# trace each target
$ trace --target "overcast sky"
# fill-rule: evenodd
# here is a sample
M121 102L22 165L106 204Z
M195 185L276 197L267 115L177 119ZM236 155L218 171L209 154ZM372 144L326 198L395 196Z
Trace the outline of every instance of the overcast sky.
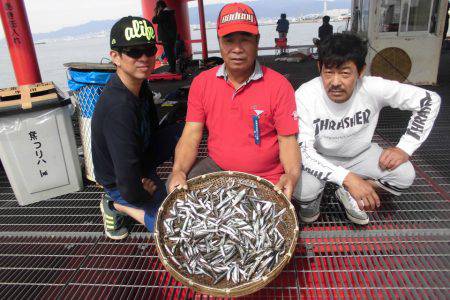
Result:
M46 0L25 0L26 9L31 29L33 33L40 33L54 31L64 27L78 25L86 23L90 21L96 20L117 19L123 16L130 15L142 15L141 0ZM217 3L236 2L236 0L204 0L205 5ZM4 31L0 22L0 39L4 38ZM191 1L188 6L196 6L198 1Z

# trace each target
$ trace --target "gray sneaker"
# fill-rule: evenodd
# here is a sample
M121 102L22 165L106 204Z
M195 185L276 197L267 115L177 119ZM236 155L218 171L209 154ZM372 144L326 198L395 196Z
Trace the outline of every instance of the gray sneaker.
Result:
M348 219L354 223L361 225L365 225L369 223L369 218L366 212L360 209L356 201L345 188L341 187L336 190L335 194L337 198L344 206Z
M301 220L305 223L311 223L317 220L320 214L320 206L323 193L323 191L317 198L311 201L300 201L298 202L300 207L299 212L299 216Z
M106 195L103 195L100 204L100 209L102 214L105 233L106 236L114 240L120 240L126 238L128 235L128 230L124 224L124 218L123 214L111 209L109 202L112 201L110 197Z

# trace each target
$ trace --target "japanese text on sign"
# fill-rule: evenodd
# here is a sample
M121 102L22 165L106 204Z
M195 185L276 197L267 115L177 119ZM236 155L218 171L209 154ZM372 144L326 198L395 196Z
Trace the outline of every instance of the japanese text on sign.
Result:
M38 140L38 136L36 131L30 131L29 134L30 140L33 144L35 150L36 162L37 160L36 165L38 165L41 178L48 175L48 171L46 170L45 166L47 162L44 157L44 153L42 149L41 150L42 144L43 143Z

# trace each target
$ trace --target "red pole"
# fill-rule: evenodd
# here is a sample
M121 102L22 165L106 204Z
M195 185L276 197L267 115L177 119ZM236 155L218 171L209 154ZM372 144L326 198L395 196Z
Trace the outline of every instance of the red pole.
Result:
M198 0L198 6L199 16L200 26L202 45L202 57L205 62L208 57L207 40L206 33L205 18L204 9L203 0Z
M29 24L24 3L23 0L0 0L0 14L10 54L15 73L16 80L18 85L27 85L42 82L37 60L34 46Z

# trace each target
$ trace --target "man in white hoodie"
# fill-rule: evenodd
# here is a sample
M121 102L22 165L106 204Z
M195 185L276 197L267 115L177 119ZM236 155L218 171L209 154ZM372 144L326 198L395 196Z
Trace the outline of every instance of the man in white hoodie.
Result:
M429 135L440 108L440 98L436 93L417 87L376 77L363 76L368 45L355 35L347 34L335 34L320 46L318 64L320 76L300 86L296 93L296 100L300 132L298 138L302 156L302 173L293 196L300 202L300 219L307 223L314 222L320 215L320 203L326 182L332 182L338 185L336 196L345 208L347 216L354 223L364 225L369 223L369 218L366 212L380 206L380 200L376 190L381 188L398 196L413 183L415 172L409 159ZM380 110L387 106L413 112L405 133L396 146L384 149L372 141Z

